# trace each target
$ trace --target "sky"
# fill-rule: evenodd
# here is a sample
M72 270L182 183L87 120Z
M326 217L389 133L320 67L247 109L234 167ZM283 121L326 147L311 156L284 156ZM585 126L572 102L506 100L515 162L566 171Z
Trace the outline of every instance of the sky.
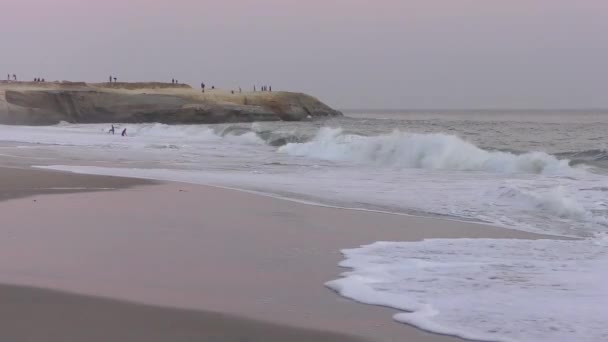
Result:
M172 77L195 86L201 83L227 89L251 89L254 85L271 84L274 89L306 92L339 109L499 109L608 108L608 0L296 0L18 0L0 0L0 76L15 73L23 80L41 76L48 80L103 82L112 74L122 81L171 81Z

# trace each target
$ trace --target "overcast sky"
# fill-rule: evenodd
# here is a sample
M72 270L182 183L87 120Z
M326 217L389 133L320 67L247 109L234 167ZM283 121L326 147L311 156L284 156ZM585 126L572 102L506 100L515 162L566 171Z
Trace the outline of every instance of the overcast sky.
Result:
M338 108L608 108L608 0L170 0L0 0L0 74L15 73L25 80L39 76L51 80L105 81L111 73L123 81L181 80L194 86L202 82L224 88L250 88L255 84L271 84L276 89L308 92Z

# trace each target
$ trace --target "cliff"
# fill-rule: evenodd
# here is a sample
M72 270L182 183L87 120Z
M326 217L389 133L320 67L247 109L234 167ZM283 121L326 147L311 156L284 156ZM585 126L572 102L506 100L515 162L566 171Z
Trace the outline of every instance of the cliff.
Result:
M71 82L53 83L4 82L0 84L0 124L41 125L55 124L61 121L76 123L118 123L157 122L171 124L182 124L269 121L298 121L313 118L343 115L313 97L302 93L280 92L246 92L233 94L229 91L221 90L207 90L203 93L186 85L177 85L162 83L135 83L91 84Z

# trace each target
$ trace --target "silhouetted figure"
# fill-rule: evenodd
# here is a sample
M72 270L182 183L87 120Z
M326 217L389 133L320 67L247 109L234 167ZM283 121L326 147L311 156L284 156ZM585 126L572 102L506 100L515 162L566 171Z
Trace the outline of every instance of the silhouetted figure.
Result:
M253 91L256 92L256 87L254 84Z
M269 92L272 92L272 88L273 87L269 86Z
M109 129L109 133L112 133L113 136L115 133L115 128L112 124L110 131Z
M212 85L212 88L210 89L214 90L215 88L216 87Z
M239 89L239 93L242 93L242 90L240 86Z
M234 90L231 90L231 94L234 94Z
M175 83L176 85L180 83L179 82L176 78Z
M203 81L201 84L201 88L203 93L205 92L205 85Z
M175 84L175 79L172 79L172 84Z
M113 78L110 74L109 79L109 83L112 83Z
M45 81L45 79L43 77L41 82L44 83Z
M14 73L13 75L14 81L17 81L17 77Z
M7 80L10 81L11 77L10 79L10 74L7 74Z
M117 78L116 77L112 78L114 79L114 83L118 82L117 81Z
M121 134L122 137L127 136L127 129L126 128L124 129L123 130Z

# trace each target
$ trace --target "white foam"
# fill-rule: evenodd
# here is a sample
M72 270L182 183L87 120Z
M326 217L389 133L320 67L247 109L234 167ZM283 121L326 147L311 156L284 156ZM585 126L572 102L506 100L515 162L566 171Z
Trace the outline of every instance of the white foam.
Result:
M544 152L531 152L519 155L511 153L495 151L493 152L484 150L455 136L438 133L430 134L415 134L396 131L390 134L374 136L363 136L343 133L342 129L326 128L321 128L317 135L312 141L304 143L292 143L281 147L279 151L295 156L302 156L334 161L350 161L358 163L396 167L496 172L501 173L520 173L549 174L569 172L573 171L566 160L560 160Z
M418 242L378 242L368 246L342 251L347 258L340 265L354 269L343 274L342 278L326 284L344 296L363 303L387 306L406 311L393 316L395 320L414 325L429 331L483 341L526 342L550 341L555 342L595 342L608 340L608 326L605 321L608 316L608 249L602 240L563 241L549 240L435 239Z
M48 168L83 173L134 177L221 186L255 191L288 198L318 203L331 206L410 214L433 213L449 215L456 218L466 218L529 231L570 236L589 236L599 229L605 229L608 209L602 200L606 194L601 191L580 191L581 187L602 183L602 178L586 181L533 175L519 179L512 178L505 182L499 175L485 176L460 171L447 174L442 170L440 176L428 171L412 169L398 173L361 168L357 169L298 168L286 174L268 172L258 169L238 172L234 171L156 169L127 167L115 168L56 165Z

